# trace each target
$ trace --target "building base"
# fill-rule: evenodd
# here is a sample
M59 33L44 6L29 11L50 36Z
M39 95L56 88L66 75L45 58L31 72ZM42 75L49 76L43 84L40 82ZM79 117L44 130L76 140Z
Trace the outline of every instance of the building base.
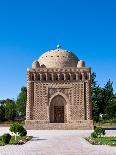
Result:
M53 123L43 122L36 120L27 120L26 119L25 124L26 129L31 130L88 130L93 129L93 121L91 120L82 120L71 123Z

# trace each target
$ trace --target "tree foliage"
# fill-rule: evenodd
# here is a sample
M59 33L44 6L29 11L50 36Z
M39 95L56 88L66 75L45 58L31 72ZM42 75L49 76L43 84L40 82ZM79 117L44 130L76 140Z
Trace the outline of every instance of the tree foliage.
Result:
M5 121L5 107L4 106L5 100L1 100L0 103L0 121Z
M24 118L26 114L26 109L27 95L27 88L26 87L22 87L21 90L21 91L16 101L16 105L18 116Z
M17 136L18 135L22 137L27 135L27 131L26 130L21 124L17 123L13 123L13 125L12 123L9 130L14 134L15 134L15 141Z
M11 139L11 135L8 133L6 133L2 135L2 140L4 144L9 144L9 143Z
M3 121L11 121L19 119L19 120L22 119L24 120L25 119L26 111L27 94L27 89L26 87L22 87L21 90L22 91L18 94L20 95L18 96L16 101L11 99L1 100L0 101L0 119L1 123Z
M104 87L102 88L98 85L96 79L95 81L96 77L96 74L94 73L92 73L92 97L93 113L93 120L96 122L98 122L100 118L100 114L101 114L107 118L108 119L115 118L116 116L116 97L113 93L113 81L112 83L109 79L108 81Z
M10 121L11 119L13 121L16 115L16 108L15 101L10 99L6 99L4 103L5 113L5 119Z

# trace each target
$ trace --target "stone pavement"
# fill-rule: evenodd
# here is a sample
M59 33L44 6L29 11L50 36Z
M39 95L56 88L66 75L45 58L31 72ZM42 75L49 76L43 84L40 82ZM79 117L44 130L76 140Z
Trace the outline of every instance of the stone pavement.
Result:
M116 155L116 147L107 146L103 146L93 145L89 144L83 137L90 135L91 131L89 130L46 130L30 130L29 132L28 130L28 135L33 136L35 137L30 141L28 142L24 145L20 146L14 145L0 146L0 155ZM7 127L0 127L0 135L1 135L6 132L10 132L9 131ZM116 135L116 131L106 131L107 135Z

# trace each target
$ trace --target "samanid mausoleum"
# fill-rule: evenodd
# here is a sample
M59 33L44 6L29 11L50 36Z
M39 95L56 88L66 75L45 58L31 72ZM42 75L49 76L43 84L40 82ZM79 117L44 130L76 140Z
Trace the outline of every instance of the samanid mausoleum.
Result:
M81 60L73 53L67 50L61 49L62 48L58 45L56 49L45 52L38 60L33 62L32 67L27 69L27 96L26 115L26 119L25 124L27 129L92 129L93 127L92 115L91 94L91 69L85 66L85 62Z

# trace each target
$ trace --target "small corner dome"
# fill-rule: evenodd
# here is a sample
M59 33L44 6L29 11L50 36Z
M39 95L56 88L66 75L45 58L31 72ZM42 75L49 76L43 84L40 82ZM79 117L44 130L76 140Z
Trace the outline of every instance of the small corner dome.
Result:
M83 60L79 60L81 61L78 61L77 66L78 68L85 67L85 62Z
M32 68L35 69L40 67L40 65L38 61L34 61L32 64Z
M40 64L40 66L45 65L47 69L48 68L57 68L72 67L77 67L77 64L79 60L77 56L73 53L69 51L58 48L57 49L48 51L46 52L41 56L40 57L38 60Z

